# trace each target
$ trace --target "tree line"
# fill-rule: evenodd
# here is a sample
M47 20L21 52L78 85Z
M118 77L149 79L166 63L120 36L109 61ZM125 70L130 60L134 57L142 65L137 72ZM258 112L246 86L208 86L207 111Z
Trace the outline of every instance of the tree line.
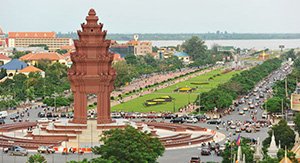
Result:
M218 86L218 87L211 90L207 92L202 93L200 96L201 100L201 104L204 108L206 110L211 110L215 108L221 109L224 108L228 108L237 97L241 95L245 95L245 94L250 92L255 86L257 83L267 76L273 71L277 69L281 66L281 60L277 58L273 58L275 59L268 60L263 63L252 68L248 70L246 70L234 76L227 82ZM197 101L194 102L197 103Z

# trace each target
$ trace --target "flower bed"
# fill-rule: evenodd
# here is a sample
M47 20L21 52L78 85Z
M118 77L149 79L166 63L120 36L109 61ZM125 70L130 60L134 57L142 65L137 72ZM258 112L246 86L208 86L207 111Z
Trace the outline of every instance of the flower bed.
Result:
M172 100L173 100L171 96L162 96L154 99L148 100L143 104L146 106L153 106L163 104L167 102L172 102Z
M196 90L196 88L186 87L180 87L182 88L178 88L173 91L176 92L191 92L195 90Z

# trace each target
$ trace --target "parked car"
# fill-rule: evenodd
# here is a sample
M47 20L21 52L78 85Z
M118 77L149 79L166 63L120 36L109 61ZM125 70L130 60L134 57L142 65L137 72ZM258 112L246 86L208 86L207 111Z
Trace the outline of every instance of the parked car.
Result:
M251 133L252 131L251 127L247 127L245 131L248 133Z
M38 153L44 153L48 154L53 153L51 154L55 153L55 151L52 147L44 146L40 146L37 150Z
M5 120L4 119L0 119L0 124L2 124L0 125L5 124Z
M174 123L184 123L184 119L179 117L174 119L173 119L169 122Z
M221 122L221 120L211 120L206 122L208 123L206 124L214 124L219 125Z
M201 163L201 161L200 157L191 157L190 162L191 163Z
M211 155L211 152L209 148L202 148L201 151L201 155L207 155L205 156Z
M36 121L39 123L48 123L49 121L49 119L47 118L42 118Z
M248 111L248 108L246 107L242 109L244 110L242 111Z
M187 119L186 117L186 122L189 123L197 123L198 121L199 120L193 117L188 117Z
M11 146L13 147L5 148L3 149L4 153L7 153L12 156L26 156L28 155L28 151L26 149L19 146Z
M241 129L240 128L236 128L235 132L237 133L241 133Z
M43 118L45 117L45 113L41 112L39 112L38 115L38 117Z
M244 113L245 112L241 110L240 112L239 110L239 115L243 115Z
M231 125L230 128L232 129L236 129L236 125Z

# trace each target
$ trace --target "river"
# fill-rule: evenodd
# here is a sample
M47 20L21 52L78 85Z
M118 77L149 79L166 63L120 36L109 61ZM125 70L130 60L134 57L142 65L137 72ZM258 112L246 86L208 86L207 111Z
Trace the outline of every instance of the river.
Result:
M223 46L233 46L237 48L242 48L242 49L246 48L248 49L253 48L258 50L267 48L275 50L279 50L279 45L284 45L286 49L295 48L300 48L300 39L270 39L266 40L205 40L205 44L210 48L212 45L217 44ZM159 46L157 47L168 46L178 46L176 45L181 44L185 41L183 40L149 40L151 41L153 46ZM124 44L124 41L117 41L121 43L123 42Z

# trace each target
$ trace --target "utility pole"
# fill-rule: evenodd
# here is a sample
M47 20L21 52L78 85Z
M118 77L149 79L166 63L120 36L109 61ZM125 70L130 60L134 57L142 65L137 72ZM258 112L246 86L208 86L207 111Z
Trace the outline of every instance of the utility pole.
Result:
M201 109L201 94L199 92L199 110L198 111L200 115L201 113L200 114Z
M285 89L286 97L288 98L287 85L287 78L286 76L285 83Z

